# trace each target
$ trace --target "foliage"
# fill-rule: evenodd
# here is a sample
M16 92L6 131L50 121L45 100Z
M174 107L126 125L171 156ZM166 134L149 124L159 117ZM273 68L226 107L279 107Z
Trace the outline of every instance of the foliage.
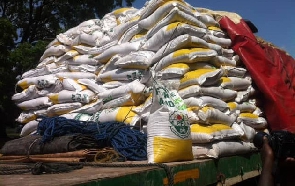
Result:
M11 70L13 66L12 65L8 59L8 58L10 51L14 46L14 41L17 37L16 31L15 30L13 26L8 20L4 18L0 18L0 58L1 62L0 71L0 78L2 81L1 80L0 83L0 87L1 91L0 95L4 95L4 91L2 90L6 90L7 85L7 76L8 78ZM1 96L0 99L0 106L1 104L2 106L1 101L3 98L3 96ZM6 81L4 81L2 80L6 80Z
M14 47L14 41L17 37L17 35L15 30L13 26L8 20L4 18L0 18L0 58L1 62L0 71L0 91L0 116L1 120L0 129L0 137L2 136L6 137L5 129L3 123L4 125L7 121L9 117L7 117L7 113L8 113L6 109L11 102L11 94L9 94L13 88L10 83L12 83L11 78L11 71L13 66L12 65L8 59L10 50Z
M33 42L37 40L53 40L57 34L63 30L67 30L86 20L103 17L107 13L111 11L116 7L123 6L123 0L53 0L20 0L8 1L2 0L0 3L0 17L7 17L18 29L21 38L20 42ZM124 0L126 6L131 6L135 0Z
M19 46L11 52L10 59L11 63L15 64L14 65L14 70L17 75L20 75L27 71L36 67L39 62L40 57L42 56L44 52L46 47L49 43L50 42L44 41L39 41L33 44L27 43L27 42L19 44Z

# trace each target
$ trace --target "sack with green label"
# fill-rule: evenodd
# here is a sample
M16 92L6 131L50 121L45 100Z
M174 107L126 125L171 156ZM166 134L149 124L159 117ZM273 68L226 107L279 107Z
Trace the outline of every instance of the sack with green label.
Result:
M158 163L169 162L182 161L193 160L192 149L192 144L190 126L187 113L185 104L178 94L176 90L169 90L163 85L154 81L153 90L153 101L147 125L147 131L148 139L147 143L148 161L150 163Z

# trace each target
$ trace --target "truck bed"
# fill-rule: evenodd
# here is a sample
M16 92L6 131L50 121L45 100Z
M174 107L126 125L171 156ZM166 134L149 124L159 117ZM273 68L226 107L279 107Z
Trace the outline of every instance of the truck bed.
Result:
M110 186L115 185L138 186L182 185L198 185L198 186L214 184L219 182L225 185L232 185L257 176L260 175L261 169L260 153L252 153L248 154L226 157L215 159L196 160L183 162L176 162L161 164L148 165L146 161L132 161L116 163L112 163L108 165L95 163L87 163L83 168L66 173L34 175L30 173L20 174L0 175L0 185L6 186L15 185L44 186L63 186L67 185L92 186ZM170 168L168 172L166 168Z

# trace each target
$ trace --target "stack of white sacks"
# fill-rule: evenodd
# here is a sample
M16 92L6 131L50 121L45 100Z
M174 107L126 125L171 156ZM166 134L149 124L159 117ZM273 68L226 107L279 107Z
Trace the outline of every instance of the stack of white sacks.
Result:
M255 149L251 142L256 131L265 129L267 124L262 112L257 106L254 98L255 90L252 86L252 81L242 63L231 48L231 41L219 27L218 23L211 14L203 12L182 1L150 0L141 9L129 8L118 9L106 15L101 19L88 20L62 34L57 35L56 39L49 44L36 68L25 72L17 84L24 90L15 94L12 98L23 111L16 120L24 125L20 136L25 136L35 132L38 124L37 116L62 116L72 119L97 122L118 121L144 129L149 119L158 120L150 117L150 109L153 103L152 94L153 82L161 82L171 90L176 90L185 103L191 130L192 148L194 158L220 157L226 155L249 152Z

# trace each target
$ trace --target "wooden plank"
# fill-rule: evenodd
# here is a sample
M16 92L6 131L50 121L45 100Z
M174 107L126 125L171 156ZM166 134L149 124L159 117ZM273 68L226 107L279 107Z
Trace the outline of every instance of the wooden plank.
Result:
M27 173L28 174L8 175L0 175L0 185L20 185L41 186L63 185L98 186L118 185L135 186L149 186L153 185L157 186L164 185L168 185L169 181L167 173L164 169L157 166L148 166L147 161L137 161L135 162L128 162L116 163L115 166L121 166L119 167L109 167L89 166L85 166L81 169L67 173L53 174L34 175ZM191 184L196 185L207 185L215 183L218 183L219 175L223 175L224 179L227 184L237 183L249 178L254 177L260 174L261 167L260 156L257 152L253 154L240 156L225 157L215 160L211 159L201 160L196 160L184 162L174 162L164 164L169 167L174 179L175 185L179 186ZM128 165L133 166L141 166L139 167L128 167Z
M258 171L253 171L247 172L243 175L240 175L235 177L229 178L225 180L225 183L221 183L221 185L226 186L234 185L235 184L242 182L251 178L253 178L259 176L261 174L261 170L256 170Z
M85 166L81 169L75 170L68 173L51 174L33 175L30 173L14 175L0 175L0 185L9 185L13 186L18 185L24 185L22 184L33 186L38 186L43 185L41 186L63 185L61 186L68 185L73 185L85 183L90 182L94 180L119 177L124 176L130 174L134 174L145 171L157 168L158 167L135 167L131 168L121 167L123 168L115 167L97 167ZM141 163L146 163L145 161Z

